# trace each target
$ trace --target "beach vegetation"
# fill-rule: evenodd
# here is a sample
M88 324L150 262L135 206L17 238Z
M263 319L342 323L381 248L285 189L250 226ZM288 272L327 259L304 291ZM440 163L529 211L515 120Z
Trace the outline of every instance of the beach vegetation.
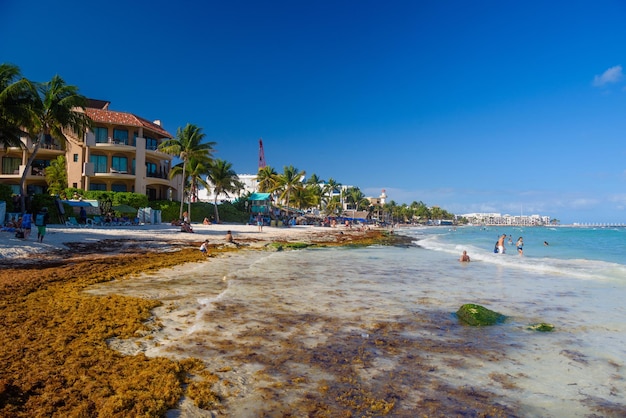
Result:
M60 155L55 160L51 161L50 166L45 168L45 176L48 187L49 194L54 195L58 195L66 189L68 184L68 180L66 166L66 160L64 155Z
M220 218L220 222L247 223L249 216L244 209L240 209L241 203L236 203L224 202L219 204ZM163 222L167 222L178 219L178 201L160 200L158 201L150 201L148 206L154 209L161 211L161 217ZM199 223L203 222L204 218L211 218L215 211L213 203L205 202L194 202L190 204L191 209L190 223Z
M0 330L0 341L4 347L1 357L4 365L0 373L0 415L17 417L36 416L100 416L115 417L138 416L163 416L167 410L176 406L191 378L200 385L204 377L198 370L197 362L187 360L179 362L162 358L149 358L144 355L123 355L108 347L107 340L114 337L130 338L150 331L146 321L152 316L151 310L160 302L118 295L92 296L82 291L91 284L117 279L122 281L138 271L164 268L186 262L198 262L200 257L195 249L186 249L178 252L135 254L104 259L90 258L67 264L38 265L36 275L31 268L19 269L3 268L0 272L0 294L3 300L3 326ZM204 398L211 398L205 387L201 393Z
M220 223L219 209L217 202L217 196L223 194L229 197L229 193L237 193L244 188L243 184L239 181L236 171L232 167L232 163L219 159L217 159L209 163L209 167L207 179L211 184L213 188L215 217L216 222Z
M176 156L181 159L181 190L183 193L183 199L181 199L178 219L182 219L184 203L186 193L188 202L191 203L191 196L189 188L185 186L190 184L187 177L187 165L190 159L194 159L198 162L207 163L211 160L216 143L211 141L205 141L206 134L202 133L202 128L189 123L183 128L178 127L176 138L172 138L164 141L158 147L159 150L168 154ZM169 178L172 178L177 174L171 169ZM191 207L189 206L187 211L191 216Z
M10 186L4 184L0 184L0 201L5 201L7 210L8 212L13 206L13 199L12 201L13 192Z

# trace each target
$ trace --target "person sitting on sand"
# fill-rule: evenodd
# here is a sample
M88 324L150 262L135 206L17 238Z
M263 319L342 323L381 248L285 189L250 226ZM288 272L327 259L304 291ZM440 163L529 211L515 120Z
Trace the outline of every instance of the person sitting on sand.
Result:
M183 232L194 233L194 232L190 224L186 222L183 222L181 225L181 232Z
M207 239L201 244L200 248L199 248L202 253L206 255L208 252L208 246L209 240Z
M461 262L470 262L470 258L468 254L467 256L467 252L468 251L464 250L459 260Z
M209 219L206 216L203 221L203 225L209 225L210 223Z
M239 247L239 243L238 243L233 240L233 236L231 231L229 230L228 230L225 237L226 242L231 243Z

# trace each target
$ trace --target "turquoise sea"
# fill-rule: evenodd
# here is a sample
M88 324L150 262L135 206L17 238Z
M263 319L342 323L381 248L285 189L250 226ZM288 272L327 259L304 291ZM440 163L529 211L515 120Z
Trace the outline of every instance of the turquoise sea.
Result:
M273 416L394 416L621 417L626 415L626 229L551 227L514 228L435 227L395 229L395 233L411 236L414 245L394 247L326 248L276 252L245 251L199 264L145 274L133 280L101 284L91 290L95 293L122 293L162 300L163 306L155 310L155 332L131 341L111 341L111 346L130 354L201 358L220 379L214 387L224 398L212 412L200 410L186 402L169 417L216 416L250 417ZM454 314L465 303L478 303L508 317L504 323L491 327L478 328L461 325ZM507 244L505 254L493 254L494 241L502 234L525 238L524 255L519 257L513 244ZM554 325L554 332L541 333L530 330L529 325L542 322ZM464 249L471 256L471 263L460 263L457 259Z

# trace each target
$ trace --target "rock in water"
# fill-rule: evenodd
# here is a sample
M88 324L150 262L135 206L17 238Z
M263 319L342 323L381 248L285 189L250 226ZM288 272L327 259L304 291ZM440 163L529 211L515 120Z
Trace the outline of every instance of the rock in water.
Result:
M544 332L550 332L554 330L554 325L546 323L536 323L538 324L533 324L529 325L528 329L533 331Z
M503 322L506 317L498 312L492 311L480 305L472 304L463 304L456 313L461 322L473 326L482 326L493 325L500 322Z

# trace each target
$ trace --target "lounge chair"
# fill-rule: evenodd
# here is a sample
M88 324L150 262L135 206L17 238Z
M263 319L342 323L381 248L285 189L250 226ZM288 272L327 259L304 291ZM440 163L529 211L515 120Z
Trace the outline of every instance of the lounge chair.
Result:
M81 228L84 226L80 224L79 224L76 218L74 217L68 217L68 218L65 223L67 225L65 226L73 227L77 227Z

